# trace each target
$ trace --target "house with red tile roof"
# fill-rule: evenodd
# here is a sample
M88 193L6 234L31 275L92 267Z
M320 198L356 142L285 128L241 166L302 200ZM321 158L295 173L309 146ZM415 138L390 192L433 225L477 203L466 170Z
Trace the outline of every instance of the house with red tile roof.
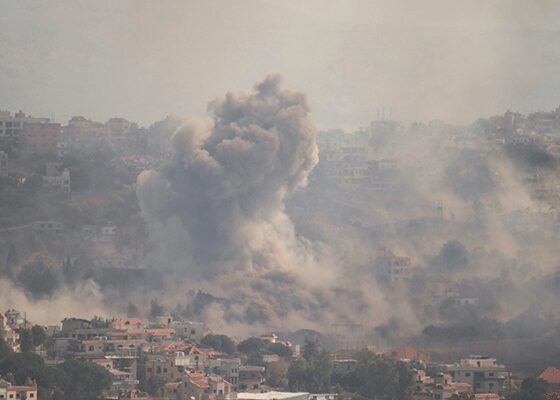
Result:
M21 386L15 386L4 380L0 379L0 399L20 399L37 400L37 385Z
M201 371L194 372L186 372L178 381L170 382L164 385L164 394L166 399L173 400L181 400L187 398L198 400L233 400L236 396L232 389L232 384L221 377L211 374L207 374Z
M537 379L541 379L547 382L552 390L557 391L555 390L560 390L560 369L553 367L548 367L537 376Z

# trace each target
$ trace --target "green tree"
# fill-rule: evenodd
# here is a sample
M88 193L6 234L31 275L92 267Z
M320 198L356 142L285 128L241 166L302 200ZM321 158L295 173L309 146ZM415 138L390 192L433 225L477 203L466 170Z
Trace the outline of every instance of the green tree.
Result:
M508 395L507 400L544 400L547 392L549 388L549 384L545 381L541 379L537 379L533 377L528 378L524 379L521 385L520 391L512 394Z
M288 358L292 357L293 353L292 349L289 347L281 343L270 343L268 346L267 350L274 354L275 354L281 357Z
M131 302L129 302L127 308L127 316L130 317L138 317L140 313L139 312L138 308Z
M334 377L334 383L339 384L346 390L353 392L363 398L381 400L405 400L409 398L411 392L413 380L412 372L407 364L382 356L378 356L368 351L363 351L356 355L358 362L356 370L340 376Z
M266 341L256 337L251 337L241 342L237 346L237 350L240 352L245 354L249 356L262 356L267 347L267 343Z
M164 315L165 310L163 306L158 303L157 299L152 299L150 305L150 317L153 318Z
M288 382L288 386L291 391L301 392L306 390L307 388L309 369L306 359L295 359L290 365L287 372Z
M105 368L95 364L76 360L69 360L55 367L64 373L68 378L64 391L65 399L97 400L101 397L102 393L110 388L112 383L112 376Z
M5 341L1 336L0 338L0 360L3 358L8 356L11 352L11 350Z
M320 346L319 342L317 338L306 338L305 341L302 354L305 359L309 361L315 357L317 357L320 352Z
M21 352L25 353L30 352L33 350L33 335L31 330L26 328L22 328L17 331L19 335L20 341L20 346Z
M267 384L273 387L283 387L287 384L288 372L288 364L283 360L279 360L281 361L269 363L266 368L265 376Z
M313 392L328 392L330 387L332 368L332 360L329 352L325 350L321 350L310 362L310 373L309 377L310 379L309 390Z
M288 369L288 385L291 390L303 390L311 392L326 392L330 390L332 369L332 362L330 354L327 350L321 348L317 340L306 340L303 353L303 358L295 360L291 363Z
M44 328L38 325L34 325L31 329L32 341L33 345L36 346L42 345L45 341L47 337Z
M56 387L62 389L66 386L68 377L61 371L54 367L49 367L45 365L44 361L39 355L32 353L12 353L7 356L0 359L0 375L5 376L9 373L13 376L15 385L24 385L28 379L32 379L37 382L39 393L39 398L48 398L48 394Z
M201 344L206 346L211 347L218 351L228 354L232 354L236 351L236 347L232 339L225 335L220 334L218 335L205 335L201 341Z

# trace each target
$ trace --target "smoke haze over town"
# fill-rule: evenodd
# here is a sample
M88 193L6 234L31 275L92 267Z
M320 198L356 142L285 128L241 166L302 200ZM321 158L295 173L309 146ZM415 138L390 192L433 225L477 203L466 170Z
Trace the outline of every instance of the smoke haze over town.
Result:
M325 384L298 379L321 364L348 359L358 364L371 362L350 350L408 362L399 349L422 348L404 369L434 397L440 373L452 375L454 395L462 395L461 384L470 383L469 393L493 393L509 400L530 398L527 379L558 361L560 334L560 247L560 3L553 1L353 1L347 6L335 1L249 0L229 1L0 2L0 321L11 321L5 330L0 323L0 389L19 386L39 389L39 398L54 399L55 390L34 376L4 377L2 345L5 341L11 352L35 352L54 367L67 358L89 361L88 341L143 340L140 353L129 356L140 364L104 365L114 375L104 398L142 398L174 389L175 377L156 382L131 370L147 372L156 348L180 339L209 360L225 354L239 357L244 367L269 367L270 346L256 354L242 345L247 338L282 343L284 376L266 376L253 390L284 389L378 398L354 384L355 375L337 375L335 364ZM482 363L505 373L494 357L520 376L505 375L480 385L461 381L447 363L461 359L459 368ZM37 325L53 339L35 346L21 344ZM197 363L182 369L194 383L202 369ZM211 361L203 370L207 385L215 378ZM115 379L125 379L133 388L115 388ZM403 393L383 398L420 400ZM84 338L72 337L68 330L87 331ZM68 399L79 395L62 385Z

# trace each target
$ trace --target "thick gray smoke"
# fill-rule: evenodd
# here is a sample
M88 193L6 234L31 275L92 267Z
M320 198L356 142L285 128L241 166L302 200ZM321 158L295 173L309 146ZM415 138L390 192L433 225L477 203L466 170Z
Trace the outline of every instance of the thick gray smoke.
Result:
M187 249L189 257L181 267L204 276L222 272L225 265L233 269L251 267L258 269L270 267L264 258L267 248L256 251L255 241L265 239L263 229L276 229L276 222L289 223L283 214L283 200L297 188L305 184L309 173L318 161L315 127L308 116L309 108L303 94L280 89L280 76L270 76L257 84L253 93L228 93L224 99L215 100L208 106L212 119L189 119L174 133L172 159L160 172L148 171L139 175L137 194L145 217L152 226L160 224L160 228L174 227L181 248ZM274 235L267 238L272 241L276 239Z
M328 273L324 272L320 289L316 278L320 262L313 245L295 234L292 222L284 211L284 200L307 182L308 175L318 161L315 126L309 117L309 108L303 94L282 89L280 76L270 76L255 86L252 92L231 93L209 104L210 119L187 119L173 136L173 154L168 164L159 171L144 171L138 178L137 195L154 244L153 259L157 266L182 271L187 279L186 287L201 287L225 297L236 306L228 306L226 319L241 321L260 321L275 325L279 316L286 321L291 310L299 310L293 318L310 318L311 311L324 312L329 308L321 291L329 285ZM211 320L219 312L204 316Z

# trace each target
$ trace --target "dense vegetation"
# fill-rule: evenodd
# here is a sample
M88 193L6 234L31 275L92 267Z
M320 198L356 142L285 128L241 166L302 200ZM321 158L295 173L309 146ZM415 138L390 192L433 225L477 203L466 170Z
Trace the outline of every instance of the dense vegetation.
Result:
M112 381L110 373L104 368L95 364L76 360L69 360L53 367L47 366L41 357L30 352L18 353L10 353L1 339L0 340L0 375L18 385L24 385L32 380L38 385L39 397L44 400L96 400L101 398L102 392L110 388Z

